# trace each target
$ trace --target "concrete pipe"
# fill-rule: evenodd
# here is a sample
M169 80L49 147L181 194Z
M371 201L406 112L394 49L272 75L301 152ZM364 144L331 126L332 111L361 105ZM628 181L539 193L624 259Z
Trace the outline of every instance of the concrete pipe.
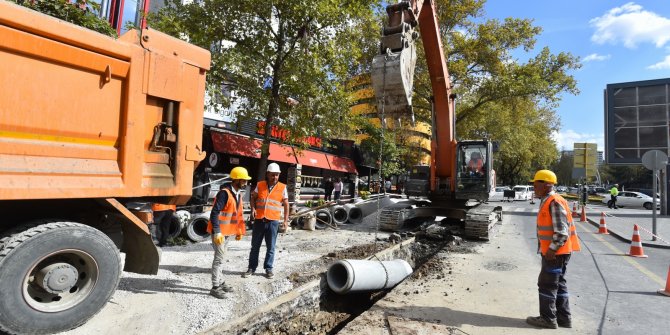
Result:
M360 208L358 207L354 204L347 204L343 206L347 212L347 221L350 223L358 223L362 222L363 218L363 214Z
M206 230L209 219L210 213L209 211L203 213L192 215L190 220L187 224L182 231L182 236L183 236L194 242L199 242L207 240L211 236Z
M315 213L316 220L315 225L316 229L324 229L329 227L333 223L332 219L332 215L329 209L325 208L323 209L317 210Z
M339 294L346 294L350 292L365 291L371 291L392 288L403 280L413 272L412 268L404 259L389 261L365 260L340 260L330 266L327 272L327 281L330 288L335 292Z
M337 225L346 223L347 219L348 219L348 215L347 211L344 206L340 205L336 205L332 207L331 206L332 221Z

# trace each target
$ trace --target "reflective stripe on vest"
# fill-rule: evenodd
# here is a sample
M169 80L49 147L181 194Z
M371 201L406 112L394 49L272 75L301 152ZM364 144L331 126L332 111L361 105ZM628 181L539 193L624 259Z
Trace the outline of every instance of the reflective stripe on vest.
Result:
M162 211L171 210L176 211L176 205L163 204L157 203L153 203L152 206L152 210L155 211Z
M230 235L244 235L246 232L246 227L243 215L243 202L241 198L236 208L235 203L235 195L228 189L223 189L228 195L228 199L222 211L220 212L218 217L221 234L225 236ZM212 225L211 221L208 221L207 232L212 233Z
M284 209L282 200L284 191L286 185L279 182L269 191L266 181L260 181L257 186L257 197L255 202L256 214L256 219L266 218L268 220L281 220L281 211Z
M545 255L553 239L554 231L550 209L550 204L555 201L564 209L567 215L567 219L569 226L569 236L564 245L557 250L555 254L568 254L574 251L580 251L580 244L576 232L576 226L574 225L572 215L566 200L557 194L552 194L544 203L538 214L537 221L537 235L540 245L540 250L543 255Z

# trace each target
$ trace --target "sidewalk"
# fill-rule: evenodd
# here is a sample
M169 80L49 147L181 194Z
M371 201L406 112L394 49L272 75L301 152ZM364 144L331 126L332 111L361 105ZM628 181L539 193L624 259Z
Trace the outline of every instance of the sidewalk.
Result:
M616 209L610 209L605 206L599 206L590 204L587 205L585 214L588 221L597 228L599 225L601 213L605 213L605 223L610 234L624 241L630 242L633 234L634 225L637 224L640 230L640 236L643 246L648 247L666 248L670 250L670 216L661 216L659 211L657 211L656 223L657 229L657 238L654 242L652 239L652 211L641 209L628 209L624 208ZM576 216L576 221L579 221L580 217Z

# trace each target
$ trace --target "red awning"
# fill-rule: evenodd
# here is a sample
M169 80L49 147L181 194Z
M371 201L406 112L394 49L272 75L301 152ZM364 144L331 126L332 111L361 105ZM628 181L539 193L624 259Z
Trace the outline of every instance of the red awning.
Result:
M275 143L270 143L270 149L269 147L270 153L268 159L270 161L274 161L283 162L291 164L296 164L297 162L296 158L294 155L293 150L291 146L277 144Z
M329 163L325 153L308 150L302 150L299 154L296 150L296 155L298 163L303 165L308 166L326 169L330 169Z
M217 152L226 153L241 156L260 159L260 155L262 142L261 140L234 134L230 133L216 132L211 132L214 149ZM270 154L268 158L269 161L285 162L291 164L296 164L296 159L290 146L275 144L277 143L270 143Z
M351 159L337 156L333 155L326 154L330 167L330 169L337 171L355 174L358 174L354 163Z
M233 134L212 131L211 133L214 150L217 152L226 153L240 156L256 158L260 158L260 152L261 142L251 138Z

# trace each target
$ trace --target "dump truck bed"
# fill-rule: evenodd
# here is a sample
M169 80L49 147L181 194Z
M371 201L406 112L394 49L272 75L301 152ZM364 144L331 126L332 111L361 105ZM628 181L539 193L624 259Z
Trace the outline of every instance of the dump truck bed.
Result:
M135 197L153 196L172 197L173 202L185 201L191 194L193 169L205 155L200 149L206 72L210 63L209 52L153 30L129 31L118 40L6 2L0 2L0 200ZM150 149L155 127L164 120L164 107L169 102L175 104L173 128L177 138L170 149Z

